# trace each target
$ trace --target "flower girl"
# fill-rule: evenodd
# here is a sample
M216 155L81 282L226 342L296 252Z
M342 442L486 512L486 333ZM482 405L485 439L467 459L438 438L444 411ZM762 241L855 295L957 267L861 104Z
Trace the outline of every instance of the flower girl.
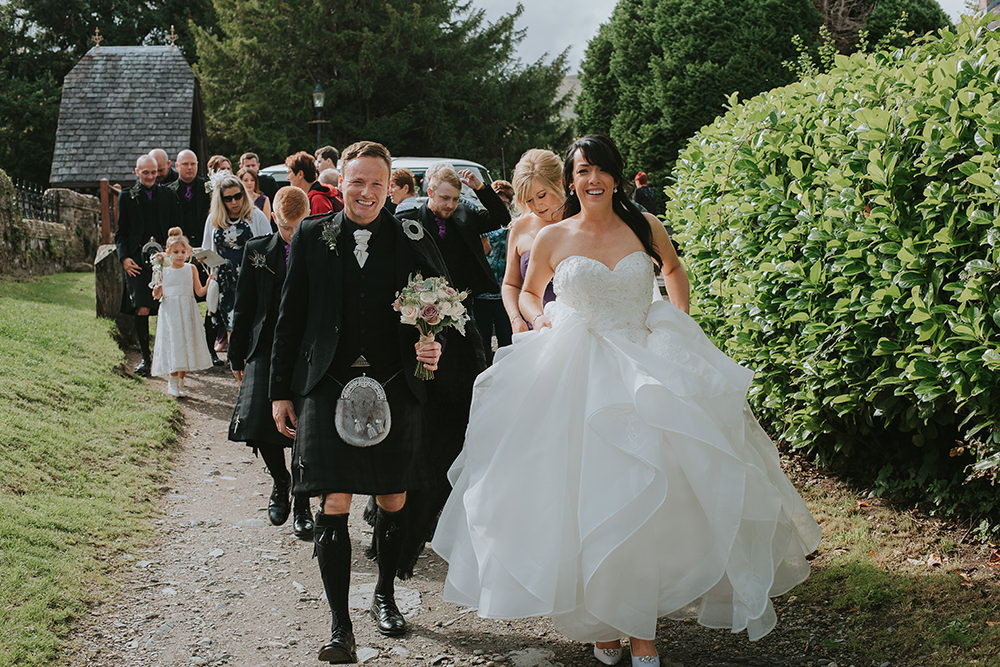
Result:
M194 295L203 296L207 293L207 285L202 285L196 268L187 262L192 252L191 246L179 227L169 229L164 255L154 259L154 274L153 297L161 301L158 315L152 367L152 376L167 376L168 384L167 394L176 397L185 396L184 381L186 372L210 368L212 364ZM210 274L208 281L214 280L214 276Z

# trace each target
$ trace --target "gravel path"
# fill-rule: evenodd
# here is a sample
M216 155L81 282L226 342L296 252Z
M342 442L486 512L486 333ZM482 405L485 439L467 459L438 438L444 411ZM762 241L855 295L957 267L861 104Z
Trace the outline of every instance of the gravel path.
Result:
M191 396L180 401L184 418L175 465L163 490L156 536L149 547L122 562L107 601L93 606L71 635L63 664L127 667L142 665L319 665L315 653L329 635L329 614L317 568L311 557L313 546L292 536L291 521L278 528L267 523L266 504L272 486L262 463L245 446L227 441L227 429L237 385L226 369L215 369L190 377ZM360 517L365 498L356 498L351 517L353 545L352 606L360 663L367 665L494 665L509 667L597 666L588 647L560 637L547 620L491 621L478 618L474 612L442 601L441 592L446 567L429 549L412 580L397 583L398 600L413 629L401 640L379 636L365 610L375 581L375 567L362 555L372 533ZM778 602L779 626L771 635L751 645L744 636L702 628L693 623L661 622L658 645L664 665L696 667L811 665L851 666L850 657L817 651L816 645L836 643L838 619ZM163 380L148 381L162 391Z

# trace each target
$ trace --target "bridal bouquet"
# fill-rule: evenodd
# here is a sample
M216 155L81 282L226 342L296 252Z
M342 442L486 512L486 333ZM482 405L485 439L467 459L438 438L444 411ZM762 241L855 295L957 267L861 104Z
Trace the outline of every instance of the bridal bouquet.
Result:
M163 269L170 265L170 260L165 252L157 252L149 258L152 271L152 279L148 286L152 288L162 283L162 279Z
M397 296L393 304L393 309L400 313L400 322L417 326L420 333L420 343L432 342L436 333L448 327L456 328L464 337L466 323L471 318L462 302L468 296L468 292L459 292L449 285L443 277L424 278L419 274L410 276L408 284ZM434 373L428 370L418 360L414 375L424 380L433 379Z

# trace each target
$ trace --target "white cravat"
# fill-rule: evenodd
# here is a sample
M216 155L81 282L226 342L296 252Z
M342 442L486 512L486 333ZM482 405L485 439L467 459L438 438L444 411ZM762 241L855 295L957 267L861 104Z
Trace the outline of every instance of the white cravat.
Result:
M371 236L372 232L366 229L354 230L354 235L356 243L354 254L357 259L359 266L363 267L367 259L369 254L367 249L369 240Z

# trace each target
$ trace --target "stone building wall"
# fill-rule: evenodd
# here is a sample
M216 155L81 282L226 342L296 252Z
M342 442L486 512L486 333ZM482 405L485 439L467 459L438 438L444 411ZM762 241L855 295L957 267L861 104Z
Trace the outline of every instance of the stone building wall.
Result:
M0 275L41 275L69 271L91 271L100 241L100 211L98 198L63 189L56 189L47 191L55 198L59 208L59 223L46 222L22 218L14 206L16 195L13 184L4 171L0 170Z

